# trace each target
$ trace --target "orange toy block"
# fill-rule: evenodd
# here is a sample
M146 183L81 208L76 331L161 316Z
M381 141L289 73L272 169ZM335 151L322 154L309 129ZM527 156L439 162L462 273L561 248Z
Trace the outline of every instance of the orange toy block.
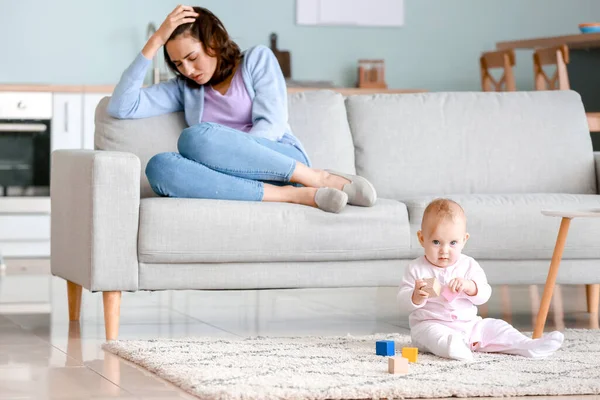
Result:
M428 278L423 280L426 282L426 286L421 290L423 290L428 293L430 297L438 297L440 294L442 289L441 285L437 279L435 278Z
M402 349L402 356L412 363L416 363L418 358L418 348L404 347Z
M408 373L409 361L405 357L401 357L397 356L398 357L388 357L388 372L391 374L396 374L401 373L403 374Z

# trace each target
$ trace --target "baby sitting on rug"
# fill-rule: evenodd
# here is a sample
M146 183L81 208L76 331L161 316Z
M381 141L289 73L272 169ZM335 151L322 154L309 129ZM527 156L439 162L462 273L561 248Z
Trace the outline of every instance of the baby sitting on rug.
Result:
M483 318L477 315L477 306L486 303L491 295L491 289L483 270L474 259L461 253L469 236L466 230L466 216L461 206L452 200L444 199L436 199L427 206L422 219L421 229L417 234L426 254L414 260L407 265L397 297L400 306L410 313L409 320L412 342L423 351L427 351L441 357L459 360L472 360L474 351L503 353L535 358L542 358L550 355L560 348L564 338L563 333L556 331L549 333L538 339L532 339L524 335L501 319ZM457 296L441 296L429 298L429 293L423 290L426 278L435 278L443 285Z

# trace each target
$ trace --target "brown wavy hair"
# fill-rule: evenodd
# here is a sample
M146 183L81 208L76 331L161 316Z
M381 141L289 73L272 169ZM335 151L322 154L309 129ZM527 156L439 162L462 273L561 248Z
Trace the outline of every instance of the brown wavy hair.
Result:
M192 7L199 15L193 23L183 24L176 28L167 41L172 40L181 35L188 34L200 41L204 49L208 55L217 58L217 64L215 72L207 84L213 85L222 82L232 74L236 66L242 58L242 54L239 47L230 37L226 29L220 19L207 9L200 7ZM194 88L200 87L199 84L181 74L167 53L166 46L163 47L164 58L168 66L173 72L177 76L185 80L188 86Z

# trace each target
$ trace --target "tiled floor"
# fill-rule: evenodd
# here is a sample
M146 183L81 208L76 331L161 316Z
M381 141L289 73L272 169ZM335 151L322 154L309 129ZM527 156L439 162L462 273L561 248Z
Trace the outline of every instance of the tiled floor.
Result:
M131 364L101 350L104 334L102 296L84 291L81 324L69 323L65 281L49 276L47 265L42 263L9 268L0 278L0 399L171 399L195 399L174 386ZM407 316L398 312L395 306L396 288L352 288L354 289L282 290L207 292L196 291L124 293L122 298L120 339L197 336L230 337L265 335L300 335L321 334L325 335L366 334L388 332L407 332ZM504 318L522 330L532 330L532 310L537 307L542 287L513 286L495 287L492 299L482 311L490 317ZM598 316L592 317L586 312L585 290L583 286L561 286L545 329L584 328L598 328Z

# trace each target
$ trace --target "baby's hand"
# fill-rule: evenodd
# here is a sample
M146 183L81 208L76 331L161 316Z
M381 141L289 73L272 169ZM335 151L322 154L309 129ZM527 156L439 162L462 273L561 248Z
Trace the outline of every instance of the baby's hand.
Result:
M420 279L415 281L415 286L412 297L412 301L415 305L419 305L426 301L426 299L430 296L427 292L422 290L426 285L426 281Z
M457 293L463 292L467 294L472 296L476 294L477 290L476 285L474 281L461 278L453 278L447 286L452 292Z

